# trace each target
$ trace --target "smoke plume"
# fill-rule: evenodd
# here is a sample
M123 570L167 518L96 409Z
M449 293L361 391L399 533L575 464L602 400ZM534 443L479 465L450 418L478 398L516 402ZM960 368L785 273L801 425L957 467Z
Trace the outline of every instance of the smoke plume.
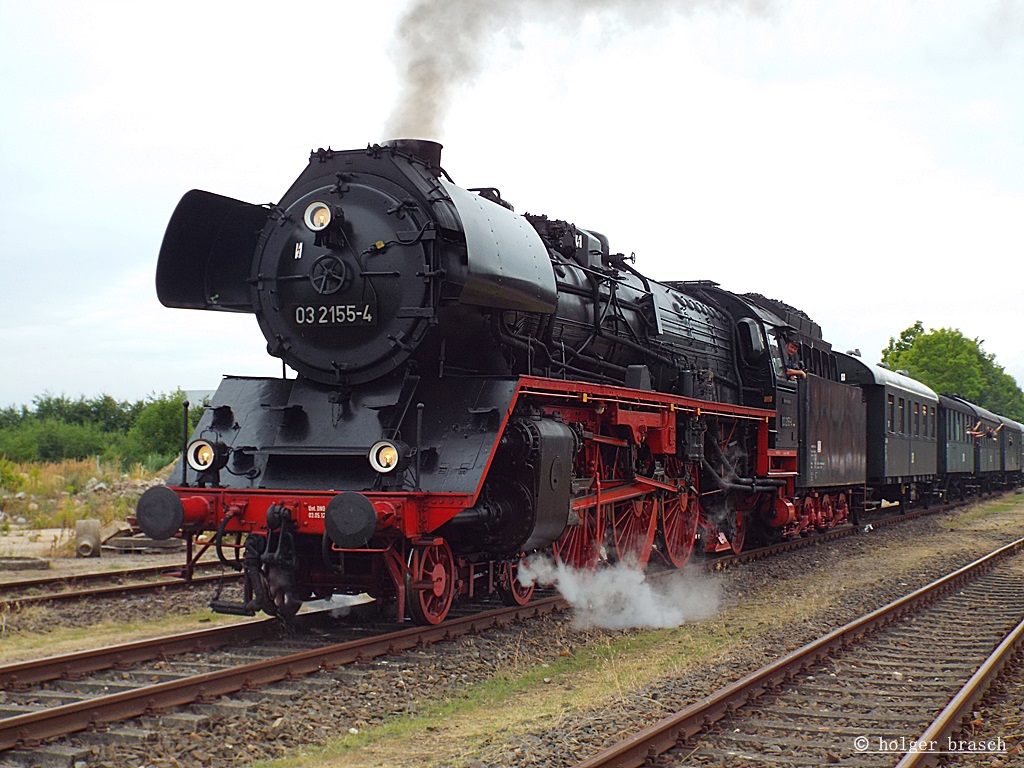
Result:
M596 627L615 629L646 627L658 628L678 626L685 622L708 618L717 612L719 601L718 585L701 574L685 571L671 573L654 581L648 581L645 572L622 563L589 571L578 571L544 557L533 556L519 567L519 579L522 584L554 585L574 610L574 625L581 628Z
M660 25L671 13L689 14L699 9L726 10L732 9L761 14L770 8L773 0L414 0L399 22L392 53L401 83L396 104L385 126L385 138L407 138L440 139L446 114L458 89L473 82L485 67L492 41L499 35L514 39L525 21L547 25L571 34L582 19L592 14L603 14L620 29L637 29Z

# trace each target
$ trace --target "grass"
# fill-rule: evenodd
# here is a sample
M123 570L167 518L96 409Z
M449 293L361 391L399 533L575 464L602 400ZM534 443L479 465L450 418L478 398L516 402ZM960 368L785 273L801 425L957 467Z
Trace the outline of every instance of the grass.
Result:
M591 707L644 685L659 676L678 674L693 664L737 642L741 633L696 625L670 629L623 632L590 644L575 654L565 651L549 662L521 658L513 668L500 670L491 678L467 688L457 697L427 705L421 714L392 720L374 728L344 735L324 747L299 756L253 764L265 768L313 768L319 766L339 767L375 764L373 754L386 755L380 759L393 765L426 765L434 749L428 745L438 737L450 745L458 740L466 756L480 753L504 733L528 724L548 723L553 726L571 710Z
M980 528L990 530L999 526L998 516L1007 512L1024 509L1024 494L1017 493L999 498L984 502L980 501L973 503L964 511L956 514L941 523L945 529L950 531Z

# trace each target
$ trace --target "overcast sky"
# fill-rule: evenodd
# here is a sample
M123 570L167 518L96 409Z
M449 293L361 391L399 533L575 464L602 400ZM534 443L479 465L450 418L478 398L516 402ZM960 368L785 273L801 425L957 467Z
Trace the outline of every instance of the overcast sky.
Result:
M434 139L444 142L443 166L461 187L496 186L519 212L542 213L606 233L615 251L635 252L639 271L662 280L709 279L737 292L757 291L805 310L839 349L859 348L874 362L890 338L920 319L927 328L954 327L983 344L1018 382L1024 382L1024 2L902 0L679 2L594 0L569 11L566 1L502 0L524 12L493 14L444 36L471 41L466 82L451 89ZM356 148L382 140L401 93L396 29L409 3L392 0L337 2L0 2L0 406L27 404L38 394L139 399L177 389L214 389L222 374L279 375L254 316L162 308L154 292L155 265L164 228L180 196L194 187L256 203L276 202L304 167L311 148Z

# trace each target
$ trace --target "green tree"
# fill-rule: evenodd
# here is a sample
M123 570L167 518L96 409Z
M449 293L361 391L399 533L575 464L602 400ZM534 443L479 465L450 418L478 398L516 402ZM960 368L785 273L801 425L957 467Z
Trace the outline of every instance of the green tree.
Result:
M892 367L893 358L910 350L913 346L917 338L924 334L923 322L917 321L910 327L901 332L899 341L892 337L890 338L888 347L882 352L882 361Z
M184 393L179 391L169 395L153 396L147 401L119 402L108 395L74 399L46 394L35 397L33 410L23 406L0 409L0 458L20 462L41 462L84 458L101 455L110 460L120 460L127 464L141 462L152 468L163 465L180 449ZM190 424L194 427L203 411L199 406L191 412Z
M170 462L181 450L183 439L183 422L185 393L179 390L174 393L153 399L142 407L121 445L123 459L130 463L139 462L151 467L161 466ZM193 431L204 410L190 404L189 419L189 432Z
M119 402L107 394L90 399L83 397L73 400L63 395L59 396L44 394L34 398L34 416L41 420L51 419L69 424L96 425L105 431L116 432L126 432L132 425L136 416L144 405L141 401L135 403Z
M923 324L919 321L900 334L899 340L891 337L888 347L882 351L882 361L892 370L906 370L910 376L942 394L955 394L996 413L1020 421L1024 421L1024 394L1014 379L997 364L994 355L985 352L980 339L968 339L959 330L946 328L924 332Z
M17 406L10 406L0 410L0 431L15 427L25 419L30 417L30 413L25 405Z

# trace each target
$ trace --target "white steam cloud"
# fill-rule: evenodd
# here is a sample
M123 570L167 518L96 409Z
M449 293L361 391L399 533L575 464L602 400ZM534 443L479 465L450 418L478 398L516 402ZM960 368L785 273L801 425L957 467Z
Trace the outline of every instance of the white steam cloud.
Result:
M401 84L396 104L385 126L385 138L440 139L445 117L458 88L473 82L486 66L486 56L493 38L499 35L514 38L525 22L551 25L571 31L581 18L596 13L608 14L622 28L636 29L657 25L672 13L689 14L699 9L734 10L762 15L772 10L773 0L414 0L400 20L392 52Z
M519 566L519 579L522 584L554 585L574 609L574 625L580 628L599 627L611 629L676 627L685 622L709 618L717 612L719 604L719 591L717 583L697 572L685 570L668 574L650 582L643 571L622 563L589 571L578 571L548 558L533 556Z

